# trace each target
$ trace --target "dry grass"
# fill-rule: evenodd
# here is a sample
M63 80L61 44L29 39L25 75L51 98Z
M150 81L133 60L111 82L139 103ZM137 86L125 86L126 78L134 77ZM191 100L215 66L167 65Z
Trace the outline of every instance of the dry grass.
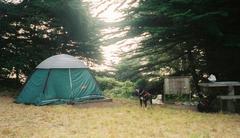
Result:
M116 100L112 103L101 103L77 105L65 105L37 106L17 104L13 103L13 98L6 96L0 96L0 138L10 137L25 138L31 137L38 138L46 137L53 138L57 137L62 138L68 137L85 138L119 138L117 137L126 138L130 138L139 137L143 138L154 137L158 138L163 137L190 137L195 138L199 137L203 138L208 137L214 137L218 138L223 137L240 137L240 116L232 114L231 115L223 114L211 114L199 113L191 110L175 108L167 106L155 106L151 109L146 110L139 108L138 102L126 100Z

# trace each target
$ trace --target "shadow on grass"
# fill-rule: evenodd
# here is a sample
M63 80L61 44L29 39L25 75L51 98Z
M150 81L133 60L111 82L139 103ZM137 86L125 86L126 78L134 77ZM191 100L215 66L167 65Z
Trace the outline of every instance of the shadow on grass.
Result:
M132 100L125 99L121 99L113 98L112 101L95 102L89 103L77 103L73 105L74 107L79 108L114 108L122 106L131 106L136 105L134 101Z
M6 84L8 83L6 82L3 83L1 80L0 83L0 97L4 97L5 96L9 97L16 98L16 97L19 93L21 89L22 86L20 85L16 85L16 83L10 83Z

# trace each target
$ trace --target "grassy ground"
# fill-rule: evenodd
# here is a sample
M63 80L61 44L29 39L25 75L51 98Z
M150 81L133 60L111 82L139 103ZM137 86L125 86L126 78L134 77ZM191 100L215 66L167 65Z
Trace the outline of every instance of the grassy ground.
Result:
M0 138L10 137L25 138L31 137L38 138L47 137L52 138L57 137L66 138L64 137L89 138L93 137L100 138L119 138L117 137L126 138L132 138L136 137L143 138L154 137L158 138L163 137L190 137L194 138L201 137L203 138L208 137L227 137L227 138L240 136L240 116L236 114L213 114L199 113L195 111L187 109L178 108L170 106L153 106L153 108L146 110L139 108L138 102L135 101L114 99L112 103L101 103L77 105L65 105L37 106L17 104L13 103L13 98L9 96L0 95Z

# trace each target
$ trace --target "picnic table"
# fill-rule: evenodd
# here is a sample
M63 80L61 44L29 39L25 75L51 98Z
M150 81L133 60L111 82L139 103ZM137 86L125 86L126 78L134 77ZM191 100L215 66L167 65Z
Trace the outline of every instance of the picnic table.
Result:
M226 81L222 82L215 82L203 83L199 83L199 86L202 87L206 94L206 89L209 88L214 88L225 87L229 88L227 90L227 95L220 95L222 94L217 95L217 98L220 99L221 105L221 111L222 109L222 100L228 100L227 105L228 110L232 111L233 113L235 110L234 106L233 106L231 101L228 101L231 100L233 100L240 99L240 95L235 95L235 87L240 86L240 82L234 81Z

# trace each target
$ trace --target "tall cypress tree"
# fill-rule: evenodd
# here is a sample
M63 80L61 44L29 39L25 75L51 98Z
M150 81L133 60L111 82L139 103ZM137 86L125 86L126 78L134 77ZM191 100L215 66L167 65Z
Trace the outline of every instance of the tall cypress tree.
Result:
M0 74L5 77L15 68L17 75L21 72L27 75L32 71L32 69L44 59L55 54L64 53L74 55L85 60L96 63L100 61L101 57L97 39L97 32L92 19L84 5L80 0L57 0L59 1L51 0L24 0L19 3L13 3L2 0L0 2L0 53Z
M221 0L217 1L211 0L203 0L199 1L189 0L143 0L139 2L139 6L133 9L128 10L129 15L125 24L131 26L130 35L136 36L141 35L146 36L139 47L134 51L136 54L130 58L138 58L144 60L142 64L135 68L136 72L153 72L159 71L160 68L169 66L175 70L179 74L191 74L197 84L201 72L207 72L216 74L219 80L239 80L240 74L237 70L240 70L240 62L238 62L240 49L240 39L238 39L240 35L240 28L239 24L240 19L238 16L240 12L239 7L240 3L236 0L231 1Z

